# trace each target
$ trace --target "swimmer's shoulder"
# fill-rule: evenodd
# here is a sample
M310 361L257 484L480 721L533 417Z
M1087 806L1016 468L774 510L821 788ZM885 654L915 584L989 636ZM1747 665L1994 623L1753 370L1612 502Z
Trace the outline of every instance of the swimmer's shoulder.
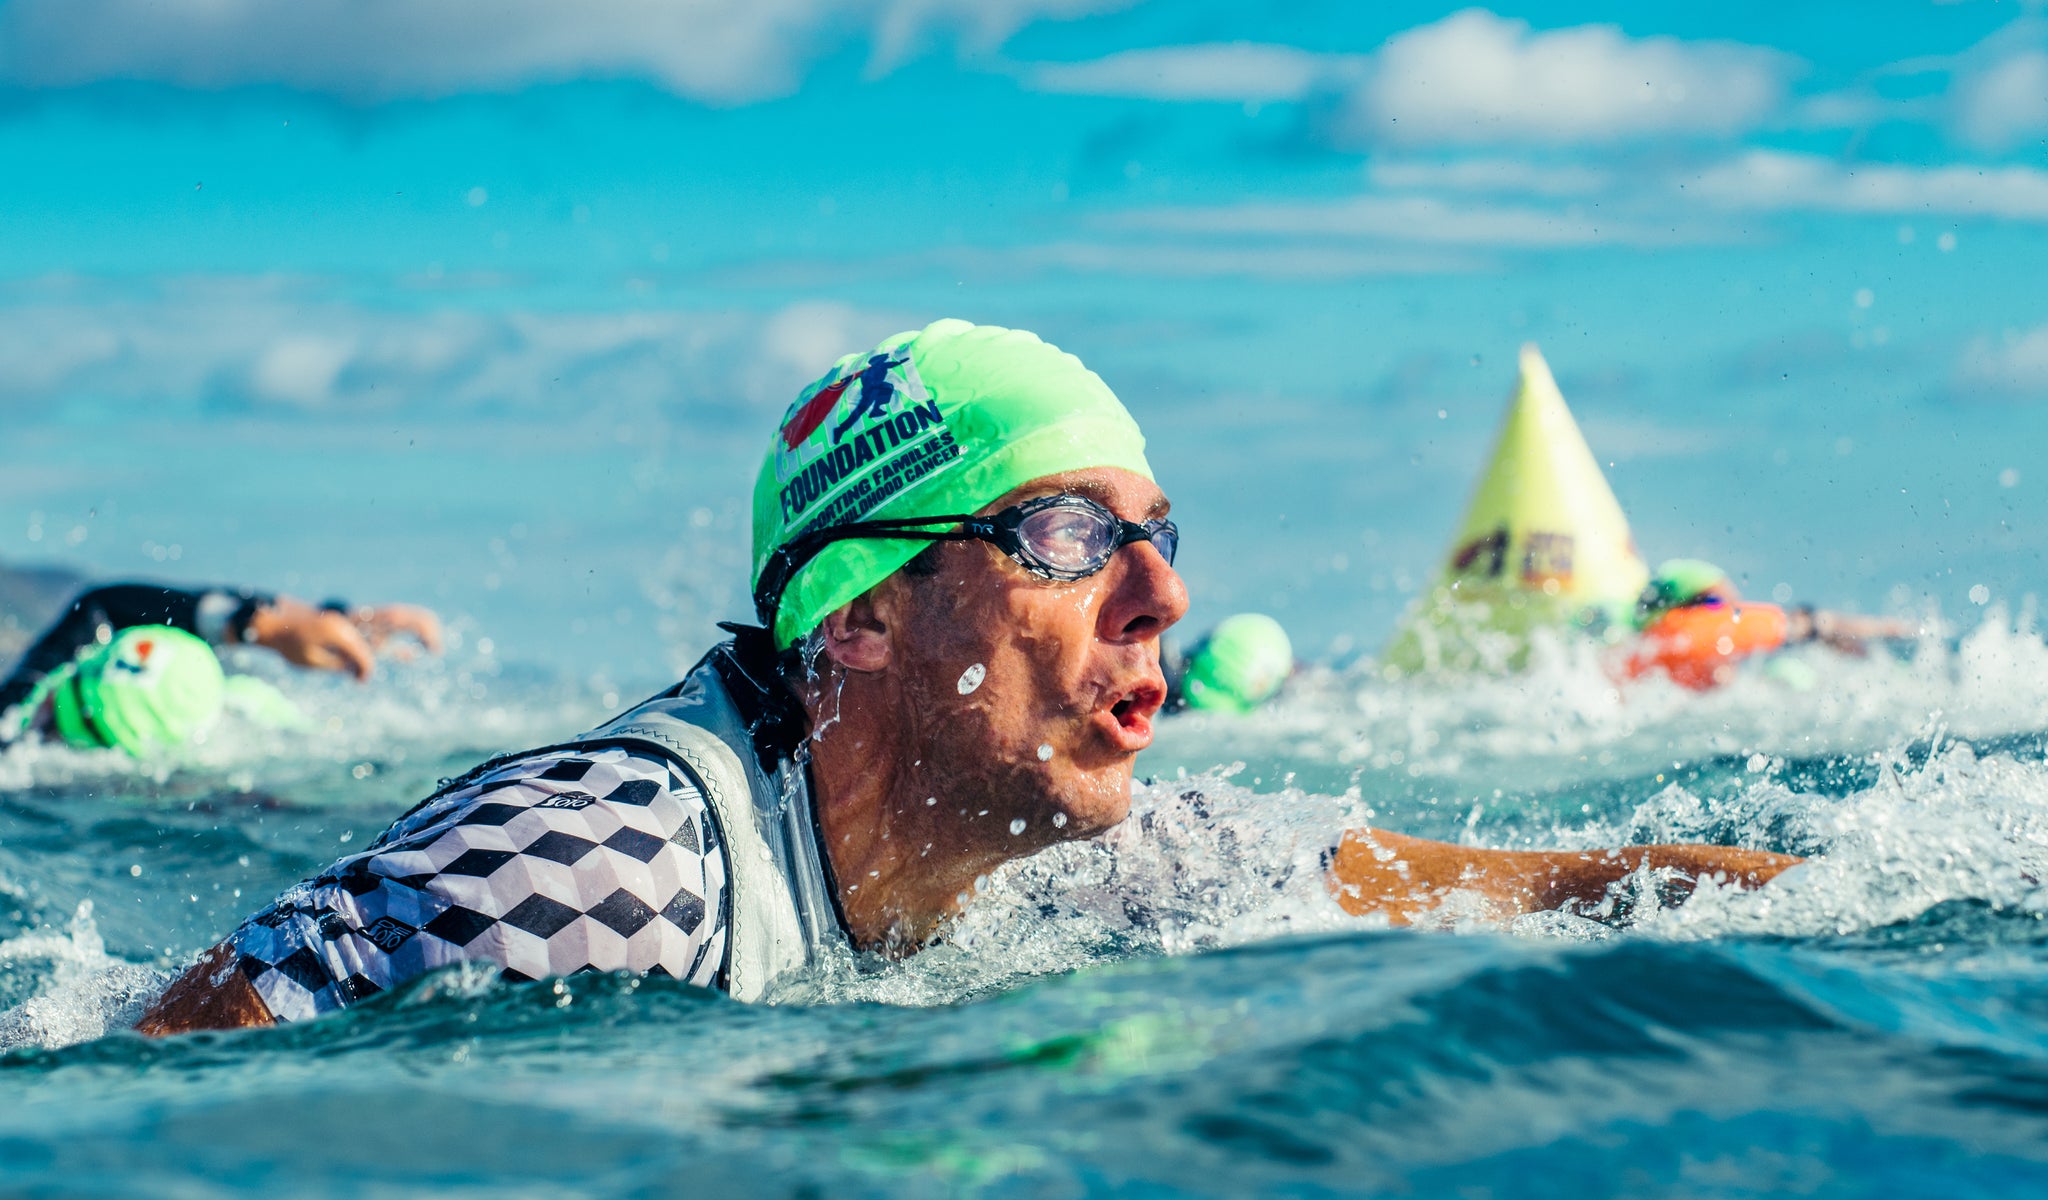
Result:
M243 924L230 939L240 968L276 1020L289 1021L348 1006L432 970L465 961L493 966L515 982L592 970L664 975L704 986L720 986L727 916L725 852L701 795L662 758L621 748L592 751L552 750L501 760L439 792L401 818L366 850L337 862Z
M606 845L615 833L618 847L646 853L655 849L621 830L658 834L696 854L722 852L702 793L671 762L653 752L622 747L598 749L554 748L501 758L444 787L393 823L369 848L372 854L419 842L453 826L503 827L515 841L522 832L574 830L583 835L606 834Z

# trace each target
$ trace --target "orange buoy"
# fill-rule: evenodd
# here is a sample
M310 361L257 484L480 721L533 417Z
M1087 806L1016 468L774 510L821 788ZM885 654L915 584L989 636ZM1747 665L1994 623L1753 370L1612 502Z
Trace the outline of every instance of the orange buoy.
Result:
M1731 680L1740 659L1784 646L1787 638L1787 616L1777 605L1740 602L1689 605L1668 610L1649 625L1621 668L1624 679L1635 679L1660 670L1683 687L1703 692Z

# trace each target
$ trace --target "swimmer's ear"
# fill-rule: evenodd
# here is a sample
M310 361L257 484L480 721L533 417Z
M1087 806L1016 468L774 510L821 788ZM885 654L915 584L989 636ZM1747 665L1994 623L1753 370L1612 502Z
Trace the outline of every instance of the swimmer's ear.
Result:
M853 671L874 672L886 669L894 658L889 626L879 611L871 592L830 613L820 627L824 654L839 665Z

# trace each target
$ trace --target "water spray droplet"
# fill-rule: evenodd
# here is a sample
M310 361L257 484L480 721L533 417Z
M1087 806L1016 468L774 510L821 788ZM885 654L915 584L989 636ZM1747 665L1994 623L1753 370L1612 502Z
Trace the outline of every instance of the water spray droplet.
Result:
M1052 822L1056 828L1063 828L1067 825L1068 821L1066 814L1062 813L1056 813L1052 818Z
M980 663L976 663L965 670L960 677L957 685L959 693L963 695L971 694L980 687L986 676L986 667Z
M1042 744L1038 747L1037 756L1040 761L1049 761L1053 755L1053 747L1049 744Z
M928 797L924 804L928 807L932 807L935 806L937 802L935 797Z
M1012 819L1009 825L1009 831L1012 836L1021 835L1027 827L1027 823L1023 818Z

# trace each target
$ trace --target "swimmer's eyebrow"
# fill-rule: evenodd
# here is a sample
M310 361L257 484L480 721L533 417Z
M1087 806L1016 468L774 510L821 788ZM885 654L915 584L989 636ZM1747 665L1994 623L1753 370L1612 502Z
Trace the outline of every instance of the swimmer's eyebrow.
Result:
M1047 489L1044 494L1064 494L1080 496L1093 500L1114 511L1112 490L1093 480L1080 480L1066 486ZM1145 519L1155 519L1165 516L1172 508L1171 502L1162 492L1145 509Z

